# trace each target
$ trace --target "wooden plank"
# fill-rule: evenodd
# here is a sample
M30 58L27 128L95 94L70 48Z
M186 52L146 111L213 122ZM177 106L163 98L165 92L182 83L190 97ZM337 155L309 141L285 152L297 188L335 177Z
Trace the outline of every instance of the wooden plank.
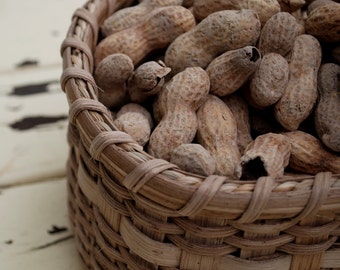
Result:
M15 187L2 189L0 195L0 269L12 270L23 269L29 270L33 269L66 270L80 270L85 268L81 261L76 249L72 231L70 229L67 210L66 183L65 177L64 178L50 179L50 181Z
M0 145L1 152L0 159L0 186L14 185L21 183L36 181L49 177L65 175L65 164L67 159L68 149L66 134L68 119L68 106L65 94L61 90L58 79L60 75L60 68L54 68L46 69L42 72L40 68L29 69L25 71L15 72L2 77L0 88L0 132L1 136Z
M6 34L6 48L3 52L0 64L0 147L1 151L0 160L0 187L37 181L54 176L64 175L67 156L67 149L66 132L68 109L66 98L59 87L59 81L62 71L62 59L59 52L61 44L65 37L71 23L72 15L76 9L82 7L87 0L65 0L51 1L33 0L29 1L9 0L3 0L0 4L0 32Z
M64 0L52 1L32 0L28 1L12 0L0 0L0 33L3 33L5 38L3 44L2 55L0 63L0 75L1 72L15 69L17 65L31 62L41 66L53 65L57 63L61 63L61 58L59 53L60 45L64 38L71 22L71 17L75 10L83 5L87 1L83 0Z

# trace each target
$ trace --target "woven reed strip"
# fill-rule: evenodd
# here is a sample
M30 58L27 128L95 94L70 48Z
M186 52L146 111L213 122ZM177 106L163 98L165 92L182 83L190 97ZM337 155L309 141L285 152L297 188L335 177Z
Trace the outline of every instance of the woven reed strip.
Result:
M100 164L100 173L103 187L113 196L114 196L120 200L132 199L131 198L131 196L129 192L125 187L120 185L115 181L115 177L111 175L111 174L105 167Z
M119 261L124 262L124 260L119 252L116 248L116 245L110 245L110 244L105 238L102 233L102 232L98 227L96 222L94 223L93 224L93 228L94 234L96 238L96 245L98 245L99 251L100 252L104 254L105 254L106 257L110 259L110 264L114 264L114 262Z
M67 37L63 42L61 46L60 53L62 56L63 54L65 49L66 49L69 47L80 50L83 54L84 53L89 61L89 67L91 67L90 72L93 73L94 63L92 51L90 47L89 47L87 43L81 42L76 38L72 37Z
M127 202L127 207L131 216L131 219L136 223L143 225L144 227L148 227L158 232L161 231L162 233L174 235L174 234L179 235L183 234L186 231L180 228L182 227L176 225L172 223L163 222L155 218L149 216L144 212L138 211L131 202Z
M175 218L174 221L179 227L183 228L184 231L189 232L192 234L202 237L207 238L226 237L231 236L238 233L240 231L239 230L231 226L200 226L192 221L188 219L182 218Z
M87 99L83 98L79 98L74 102L71 105L69 109L69 123L73 125L77 124L76 123L76 119L79 113L82 111L86 110L91 111L91 110L96 111L107 117L107 119L112 119L111 114L108 109L108 108L98 101L96 100Z
M81 19L87 23L91 28L93 37L93 44L90 45L92 45L91 48L94 48L98 39L98 34L99 28L97 19L91 14L91 11L85 8L79 8L74 12L73 17Z
M330 210L338 209L336 201L339 197L339 176L333 176L330 185L332 187L326 195L325 203L318 208L314 201L310 200L312 203L307 204L314 183L313 177L309 178L310 181L304 182L293 177L290 182L289 193L282 187L285 183L273 187L273 191L278 190L285 195L280 198L279 194L275 194L275 199L284 203L284 197L296 195L296 196L305 195L299 204L295 204L291 202L295 209L288 214L286 213L289 217L297 216L300 213L308 213L318 212L314 209L323 210ZM86 150L92 146L91 142L102 130L107 131L111 130L104 130L111 126L109 122L104 125L100 125L99 127L90 122L96 120L103 120L102 115L98 114L98 112L92 112L90 113L79 113L78 118L79 120L77 126L79 130L79 137L82 141L81 145ZM88 81L86 77L78 79L67 74L66 79L63 84L66 90L67 95L70 101L73 101L82 96L87 98L91 97L95 98L95 89L90 80ZM157 180L166 184L170 181L161 175L157 175L145 183L139 190L141 195L135 194L135 197L155 198L155 200L148 199L148 203L158 204L162 205L162 201L157 200L161 193L158 189L155 193L143 193L146 191L151 192L152 188L160 185ZM234 217L239 217L242 213L247 212L248 206L252 198L252 193L256 188L256 184L243 184L237 183L234 190L232 190L237 196L234 198L245 197L243 204L241 202L241 211L238 211ZM203 179L197 178L195 182L191 177L191 181L196 183L196 187L191 185L187 190L180 190L183 194L185 199L181 198L181 203L176 205L166 204L166 208L175 210L185 206L186 204L199 188L198 187ZM97 152L98 161L99 159L105 167L116 169L122 164L113 164L110 162L113 152L116 148L109 144L104 148ZM214 197L210 202L210 209L208 204L206 209L202 209L202 213L209 216L209 211L213 212L217 215L225 213L224 211L220 212L218 205L213 199L217 197L219 198L228 193L220 193L216 192ZM117 179L122 182L128 173L124 174L124 172L131 172L139 163L132 159L133 154L128 156L128 159L123 161L126 166L126 171L120 170L119 174L123 177ZM71 50L65 49L63 54L69 56L73 59L75 64L82 68L82 60L69 55ZM178 177L175 179L171 179L171 182L176 182L176 184L168 187L181 187L176 180L183 180L186 176L185 172L182 175L178 174L173 174ZM268 210L270 217L275 217L269 213L274 210L263 209L262 213L261 215L257 214L259 218L265 217L264 213ZM117 161L127 156L121 155L112 160ZM165 196L166 197L160 198L164 201L169 202L169 198ZM127 252L125 248L120 248L122 252L125 252L125 257ZM267 205L271 203L271 199L267 199ZM66 57L65 63L69 63L69 58ZM140 155L136 160L140 161ZM183 191L188 191L185 195ZM169 194L171 199L173 194ZM288 217L283 214L283 218ZM88 123L90 127L86 127ZM158 209L157 205L154 209ZM172 210L168 211L172 214ZM129 161L133 164L128 164ZM136 269L141 269L136 266ZM167 173L165 171L163 175ZM214 217L214 214L210 216ZM312 207L314 204L315 208Z

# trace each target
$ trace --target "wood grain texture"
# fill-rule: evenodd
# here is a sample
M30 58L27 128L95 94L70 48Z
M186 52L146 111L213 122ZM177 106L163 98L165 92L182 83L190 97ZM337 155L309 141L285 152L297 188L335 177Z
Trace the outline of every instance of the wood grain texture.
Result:
M73 234L70 228L67 212L66 186L66 182L65 178L51 178L49 181L5 189L1 189L0 198L0 269L12 270L21 269L34 269L65 270L69 269L78 270L84 269L76 252Z

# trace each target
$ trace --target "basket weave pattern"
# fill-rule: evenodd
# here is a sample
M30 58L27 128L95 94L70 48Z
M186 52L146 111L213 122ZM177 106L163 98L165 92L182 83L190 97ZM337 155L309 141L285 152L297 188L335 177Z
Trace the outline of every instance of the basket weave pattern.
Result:
M67 167L69 212L75 234L78 251L88 269L154 269L181 270L238 269L340 269L340 176L326 172L311 176L303 176L288 178L278 182L268 177L262 177L254 181L234 181L220 176L212 175L205 178L183 172L169 162L151 157L128 135L115 129L109 110L97 100L98 89L92 75L94 67L92 54L98 40L99 26L115 10L131 4L129 0L94 0L75 11L69 31L61 47L63 61L62 88L65 92L69 103L69 121L68 140L70 149Z

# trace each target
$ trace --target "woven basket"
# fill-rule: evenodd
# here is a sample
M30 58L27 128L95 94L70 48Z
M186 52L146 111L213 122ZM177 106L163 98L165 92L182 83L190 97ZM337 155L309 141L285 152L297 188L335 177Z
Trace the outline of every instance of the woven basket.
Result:
M130 5L132 1L108 0L92 0L75 11L67 36L62 44L63 70L61 85L66 94L69 105L69 119L68 140L70 148L67 166L69 212L79 253L88 269L172 269L200 270L255 269L340 269L340 176L326 172L311 176L303 176L277 181L269 177L262 177L254 181L232 181L220 176L212 175L205 178L184 172L169 162L151 157L128 135L115 129L110 111L97 99L97 87L93 77L93 51L98 41L99 25L117 9Z

